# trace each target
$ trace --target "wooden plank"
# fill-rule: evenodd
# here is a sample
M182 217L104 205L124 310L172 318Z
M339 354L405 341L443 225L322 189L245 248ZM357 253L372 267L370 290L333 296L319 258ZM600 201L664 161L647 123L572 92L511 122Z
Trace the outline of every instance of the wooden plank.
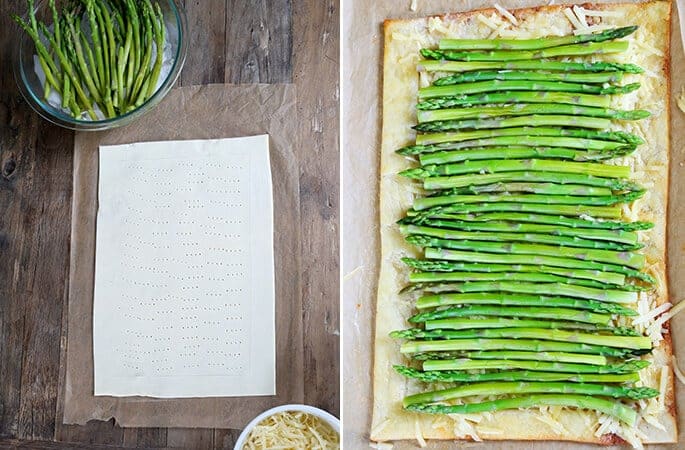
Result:
M0 68L2 75L0 82L0 103L1 183L0 210L3 214L0 229L3 245L3 261L0 277L2 288L2 349L0 355L3 379L0 401L3 406L1 427L4 433L21 438L49 439L53 437L59 362L59 341L63 301L66 294L71 202L71 150L73 146L73 132L50 125L33 112L21 98L11 74L11 64L3 64ZM11 23L10 13L17 12L24 4L3 2L0 8L0 29L17 30ZM3 61L13 61L9 53L16 45L17 32L1 33L0 46Z
M214 449L219 450L231 450L233 449L242 430L230 429L215 429L214 432Z
M290 0L263 0L246 2L242 0L227 0L226 13L226 42L225 83L282 83L291 81L292 73L292 53L291 8Z
M339 415L339 256L339 121L338 117L339 93L339 0L301 0L294 3L294 80L298 88L298 113L301 125L300 131L303 144L299 151L302 159L300 171L302 232L302 292L305 329L305 402L326 409L335 415Z
M55 436L55 441L99 445L123 446L124 430L116 425L113 419L108 421L91 421L84 425L72 425L58 424Z
M184 0L188 22L189 36L190 45L186 61L179 80L179 86L199 85L214 83L223 83L225 78L226 44L226 2L219 0L210 1L190 0Z
M214 430L210 429L176 428L172 428L168 430L166 445L169 447L174 448L181 448L201 450L210 450L214 448Z
M167 428L123 428L123 447L144 448L160 448L167 447ZM193 447L184 447L188 449Z
M0 449L20 449L43 450L59 450L66 449L73 450L90 449L95 450L104 449L111 450L122 449L125 447L93 444L65 443L46 441L27 440L7 439L6 440L0 439Z

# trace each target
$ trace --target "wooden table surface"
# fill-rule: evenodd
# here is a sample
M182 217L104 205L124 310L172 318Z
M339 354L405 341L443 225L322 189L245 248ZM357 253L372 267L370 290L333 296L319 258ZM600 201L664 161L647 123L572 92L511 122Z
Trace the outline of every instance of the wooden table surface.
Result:
M112 422L91 421L85 426L62 425L56 418L58 381L60 370L60 343L65 340L63 325L67 299L71 220L73 132L50 125L33 112L21 97L12 74L13 51L18 37L11 25L10 14L25 12L25 0L0 1L0 448L109 448L124 447L153 448L232 449L240 430L156 428L120 428ZM298 110L303 136L309 137L299 150L305 163L300 167L301 263L301 295L303 303L304 331L305 402L339 414L339 302L338 226L339 212L338 122L339 0L184 0L192 40L187 61L178 84L182 86L213 83L295 83L298 87Z

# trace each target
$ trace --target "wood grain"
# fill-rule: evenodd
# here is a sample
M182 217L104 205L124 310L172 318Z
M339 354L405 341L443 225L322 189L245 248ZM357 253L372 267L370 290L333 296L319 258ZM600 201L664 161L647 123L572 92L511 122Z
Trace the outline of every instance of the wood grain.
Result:
M305 384L305 402L330 411L337 415L339 411L339 363L331 363L331 358L339 355L339 301L330 301L339 297L339 248L337 240L332 241L329 236L338 235L339 187L338 147L339 131L337 108L339 100L339 30L338 26L339 2L335 0L296 2L294 6L294 80L297 85L306 87L298 97L298 112L302 139L309 144L301 148L302 167L300 173L301 199L301 217L304 225L301 254L308 255L303 262L302 294L305 329L305 364L307 380Z
M237 84L242 83L286 83L291 81L292 66L291 61L292 47L291 20L291 9L290 0L261 0L248 2L243 0L227 0L226 13L226 39L225 82Z
M122 429L111 420L107 422L92 421L83 426L62 425L58 420L57 388L60 371L60 346L66 331L62 328L68 281L72 172L73 132L49 125L33 113L17 91L10 63L18 32L11 22L9 15L25 11L24 1L0 2L0 113L0 448L157 448L232 449L241 430L155 429ZM302 312L306 325L304 331L305 401L339 415L338 218L338 81L338 0L261 0L252 2L235 0L184 0L192 42L186 64L178 84L184 86L219 82L240 83L266 83L295 82L299 89L298 109L302 147L294 150L300 155L300 218L304 225L292 251L298 252Z

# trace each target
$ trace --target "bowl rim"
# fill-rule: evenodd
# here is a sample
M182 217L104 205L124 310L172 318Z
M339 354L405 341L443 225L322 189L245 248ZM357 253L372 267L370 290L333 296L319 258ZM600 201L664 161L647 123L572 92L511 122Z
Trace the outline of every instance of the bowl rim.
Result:
M140 106L126 113L116 117L99 120L84 120L76 119L48 104L30 88L25 78L25 72L21 62L21 54L25 44L32 42L22 31L18 44L15 48L15 54L13 66L14 77L22 96L32 109L47 121L63 127L79 131L97 131L125 125L153 109L166 95L176 82L182 70L187 56L188 40L188 30L187 15L184 7L179 0L162 0L171 5L178 29L178 44L171 69L157 91ZM33 11L38 11L47 6L47 0L37 0ZM22 18L28 21L28 12Z
M340 435L340 420L327 411L310 405L298 404L287 404L268 409L257 416L245 426L238 438L234 447L234 450L242 450L242 447L253 428L259 423L266 418L277 413L287 411L295 411L307 413L314 415L323 420L328 424Z

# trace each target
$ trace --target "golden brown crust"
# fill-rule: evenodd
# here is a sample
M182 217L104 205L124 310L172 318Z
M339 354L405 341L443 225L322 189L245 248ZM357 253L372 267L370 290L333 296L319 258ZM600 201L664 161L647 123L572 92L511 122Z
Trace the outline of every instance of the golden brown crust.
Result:
M409 307L396 299L398 281L402 275L397 262L399 256L415 255L415 250L403 244L393 225L407 206L411 192L410 185L394 176L400 166L393 149L411 143L413 135L406 130L413 120L410 114L418 83L414 69L405 61L398 64L397 43L393 48L393 40L408 38L401 33L418 31L429 36L430 18L437 18L447 23L460 23L460 29L474 26L478 14L488 15L497 12L492 7L463 13L437 15L419 19L385 20L383 24L385 35L383 98L383 144L381 158L381 176L380 215L382 252L378 296L374 366L374 405L371 438L375 440L411 439L416 436L416 427L425 438L440 439L469 439L468 435L456 436L453 428L436 426L438 421L404 412L398 404L403 392L411 388L408 382L393 372L390 365L403 362L398 358L396 345L387 336L388 329L405 326L403 321L408 315ZM591 430L575 429L584 423L583 414L564 413L561 422L577 431L567 435L562 435L542 423L529 411L499 412L496 417L501 427L507 430L504 434L479 433L482 439L495 440L567 440L579 442L605 444L623 441L618 435L606 434L596 438ZM656 26L659 30L670 29L669 13L662 13L663 2L647 2L638 6L631 4L584 4L586 8L610 10L621 9L637 15L635 8L641 8L641 12L657 11L644 20L654 20L655 15L664 23ZM558 15L567 5L546 5L509 11L521 21L540 15ZM665 53L658 66L651 69L661 73L669 84L669 47L667 42L665 46L657 45ZM673 392L673 376L670 376L665 403L673 425L675 414ZM659 260L655 270L665 277L665 245L660 245ZM671 349L670 335L666 334L662 343L662 356L670 361ZM665 205L667 191L662 185L656 191ZM675 435L654 437L653 441L670 442ZM665 288L657 300L658 305L668 300ZM667 107L665 123L659 123L659 130L669 126ZM406 82L402 89L396 88L400 80ZM409 36L411 45L418 42ZM425 39L419 42L423 46L427 45ZM398 126L397 121L406 126ZM395 311L385 311L389 307Z

